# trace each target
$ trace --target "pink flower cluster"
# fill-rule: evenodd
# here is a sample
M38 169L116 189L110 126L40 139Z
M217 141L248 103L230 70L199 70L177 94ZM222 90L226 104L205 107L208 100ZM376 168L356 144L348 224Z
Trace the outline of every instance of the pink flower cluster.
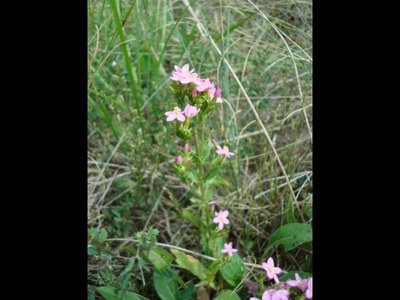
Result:
M215 98L217 103L222 103L223 101L221 97L221 88L216 88L215 83L211 82L209 78L203 79L199 77L197 73L195 73L193 69L189 71L189 64L186 64L181 68L175 64L174 69L175 69L172 73L171 80L179 82L183 84L188 84L193 83L194 87L192 91L192 97L196 97L199 92L206 92L209 96L211 100Z
M179 107L175 106L173 111L165 112L165 116L167 116L167 119L165 119L169 122L173 121L176 119L181 122L183 122L188 118L194 117L200 110L200 109L195 106L193 106L189 104L187 104L183 112Z
M302 279L296 272L295 276L295 280L287 280L283 283L276 289L269 289L264 292L261 300L283 300L288 300L290 292L284 287L286 286L291 287L295 287L299 288L303 292L305 292L305 297L308 299L312 299L312 277L307 279ZM276 274L280 274L282 271L279 267L275 267L272 257L267 259L267 263L262 263L263 268L266 272L267 277L270 279L274 279L275 283L279 285L279 280ZM260 300L256 297L252 297L248 300Z

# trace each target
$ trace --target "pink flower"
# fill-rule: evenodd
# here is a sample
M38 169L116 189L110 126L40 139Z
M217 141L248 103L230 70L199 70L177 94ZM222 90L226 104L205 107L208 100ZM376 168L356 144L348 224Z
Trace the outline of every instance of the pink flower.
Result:
M197 85L196 89L199 93L200 92L207 90L210 86L211 88L212 84L208 78L206 79L202 79L198 78L195 82L196 86Z
M189 152L189 146L186 142L184 146L184 151L185 153Z
M184 110L185 115L189 118L189 117L193 117L201 110L195 107L197 106L192 106L188 104L187 104Z
M290 292L284 289L275 290L273 289L269 289L271 290L267 290L263 293L262 300L288 300L289 293Z
M224 155L228 158L234 155L234 153L229 151L229 148L226 146L224 146L221 150L221 148L217 150L217 153L220 155Z
M302 279L298 273L295 273L295 280L287 280L286 283L288 286L297 287L303 291L303 292L307 289L308 279Z
M183 74L182 78L183 77L180 81L181 83L186 84L193 82L193 83L197 81L198 75L197 73L181 73Z
M222 253L225 253L229 255L230 256L234 255L232 254L238 252L238 250L233 248L232 243L232 242L228 243L224 243L224 249L221 250Z
M227 218L229 214L228 210L224 211L215 212L215 218L213 219L213 223L219 223L218 226L220 230L222 230L224 226L224 224L229 224L229 220Z
M312 299L312 278L313 277L309 278L307 285L307 289L305 293L306 298L308 299Z
M254 297L252 297L248 300L259 300L261 299Z
M278 267L275 267L274 264L272 257L270 257L269 259L268 257L267 263L262 262L262 266L266 272L267 277L270 279L274 279L275 281L275 283L279 283L279 278L278 280L277 274L281 273L282 270Z
M166 114L164 115L169 117L166 119L168 122L172 121L176 119L181 122L184 122L186 118L185 117L183 113L180 109L179 107L175 106L173 111L168 112L164 113Z
M192 91L192 97L196 97L198 93L198 92L196 88L195 87Z
M221 149L222 149L215 139L213 139L212 142L214 145L218 150Z
M189 69L189 64L185 64L182 68L182 69L176 65L174 67L175 71L172 72L173 77L170 77L172 80L182 82L180 83L185 83L194 82L196 79L197 81L198 76L196 73L192 73L195 71L194 70L193 68L190 72Z
M182 163L182 158L180 155L176 157L175 160L178 164Z

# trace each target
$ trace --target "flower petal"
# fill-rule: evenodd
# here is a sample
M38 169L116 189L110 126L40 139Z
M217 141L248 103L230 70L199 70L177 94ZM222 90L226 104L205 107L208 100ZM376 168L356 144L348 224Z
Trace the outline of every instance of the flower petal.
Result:
M176 118L181 122L184 122L186 118L185 117L182 113L179 113Z
M175 114L170 114L166 120L170 122L171 121L175 120L176 116Z

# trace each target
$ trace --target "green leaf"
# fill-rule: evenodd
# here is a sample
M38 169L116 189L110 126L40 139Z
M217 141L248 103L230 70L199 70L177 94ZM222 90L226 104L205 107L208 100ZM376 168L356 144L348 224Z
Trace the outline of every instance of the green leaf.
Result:
M121 277L122 277L131 272L133 268L135 260L135 257L131 257L129 260L128 264L121 273L120 276Z
M96 288L96 291L106 300L140 300L140 298L135 294L131 292L125 291L119 291L117 294L117 290L115 287L111 286L102 286L104 287L100 287Z
M200 227L200 220L195 214L190 211L191 210L187 208L182 211L182 216L186 221L190 222L198 228Z
M89 236L91 236L95 238L97 241L98 237L98 232L96 228L90 228L88 232L89 234Z
M184 290L179 291L178 295L178 299L181 300L196 300L196 290L195 286L193 282L190 282Z
M295 273L298 273L302 279L306 279L312 277L312 274L308 273L309 272L295 271L290 271L279 277L280 282L281 281L285 281L289 279L295 280Z
M274 247L279 245L283 245L285 251L289 251L302 244L309 241L312 241L312 230L310 225L303 223L293 223L282 226L271 235L266 251L267 252Z
M213 300L240 300L240 298L237 294L237 293L230 290L224 290Z
M176 276L177 278L176 272L170 269L167 269L162 272L161 272L156 269L154 271L154 285L157 293L161 300L177 300L178 290L178 286L176 280Z
M192 256L184 253L175 249L171 249L171 252L175 255L176 259L176 262L183 268L189 271L200 279L204 281L207 277L207 270L205 266L202 263Z
M103 227L100 232L97 239L99 243L104 243L107 238L107 232Z
M92 245L88 245L88 255L91 256L95 255L97 252L97 248Z
M218 169L219 165L215 166L214 166L204 178L205 181L207 181L215 177L216 176L219 169L219 167Z
M149 252L149 253L147 257L157 270L158 270L162 272L163 271L170 266L174 258L173 257L169 252L159 247L152 247Z
M234 254L231 258L231 261L221 268L220 271L223 277L228 284L232 286L237 286L243 279L246 275L248 271L247 267L245 266L243 261L238 254Z

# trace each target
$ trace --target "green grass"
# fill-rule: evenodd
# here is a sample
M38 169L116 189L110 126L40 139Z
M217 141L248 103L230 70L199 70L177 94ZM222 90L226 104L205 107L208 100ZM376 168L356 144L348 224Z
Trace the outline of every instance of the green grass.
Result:
M259 264L266 259L265 251L270 235L282 225L295 222L312 222L312 56L312 1L187 1L145 0L131 1L105 0L89 1L88 52L88 111L89 147L88 220L89 228L106 229L110 238L132 238L135 233L152 227L159 229L158 242L183 248L198 253L202 252L195 228L181 217L181 210L192 205L187 191L174 172L171 161L177 152L177 142L173 135L174 128L165 122L164 112L171 109L175 101L169 89L172 66L188 63L203 77L210 76L222 89L225 102L212 116L208 126L223 145L225 140L237 155L220 172L230 185L219 185L212 199L221 207L229 209L232 226L231 239L240 250L242 258L248 262ZM152 265L134 263L131 280L124 282L120 275L128 263L128 259L137 255L137 247L133 244L109 240L105 251L109 254L89 257L89 291L100 285L120 285L149 299L158 299L153 286L152 274L146 270ZM282 269L312 271L312 251L307 245L288 252L278 247L272 253ZM241 288L242 295L246 295L246 288Z

